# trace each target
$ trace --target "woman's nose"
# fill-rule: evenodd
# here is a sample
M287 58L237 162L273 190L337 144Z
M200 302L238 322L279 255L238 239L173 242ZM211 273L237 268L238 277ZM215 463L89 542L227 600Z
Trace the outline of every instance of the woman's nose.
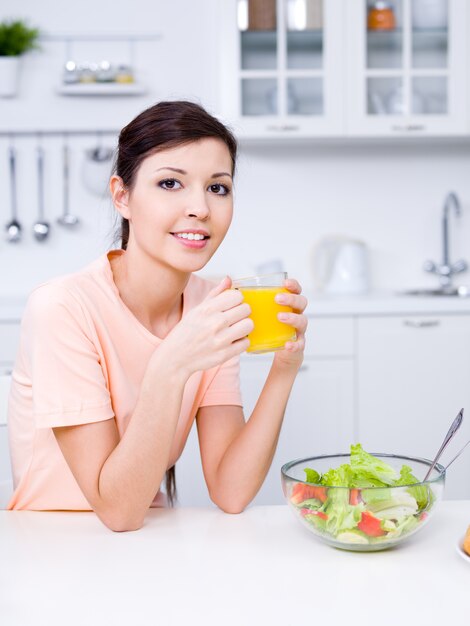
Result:
M194 217L199 219L204 220L208 218L210 214L210 209L206 198L205 194L194 194L189 200L186 212L187 217Z

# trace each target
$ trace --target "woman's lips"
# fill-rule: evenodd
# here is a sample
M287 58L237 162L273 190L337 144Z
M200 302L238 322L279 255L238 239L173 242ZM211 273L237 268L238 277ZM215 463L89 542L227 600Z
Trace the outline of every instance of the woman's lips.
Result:
M209 242L209 237L207 236L203 239L192 239L184 238L180 236L176 233L171 233L174 238L185 247L193 249L202 249L206 247L208 240Z

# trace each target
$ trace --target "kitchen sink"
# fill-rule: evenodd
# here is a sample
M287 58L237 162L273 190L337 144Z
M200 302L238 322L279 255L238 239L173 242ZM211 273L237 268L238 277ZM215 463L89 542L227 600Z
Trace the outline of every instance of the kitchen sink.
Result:
M397 295L409 296L432 297L440 296L445 297L470 297L470 286L458 286L460 287L442 288L424 288L410 289L399 291Z

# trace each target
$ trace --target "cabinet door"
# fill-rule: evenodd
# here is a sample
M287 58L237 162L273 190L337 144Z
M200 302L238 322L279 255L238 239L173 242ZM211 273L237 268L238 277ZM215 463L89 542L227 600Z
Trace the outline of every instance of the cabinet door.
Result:
M0 509L5 508L12 492L12 481L10 459L8 437L8 433L6 424L7 412L7 403L10 384L11 380L11 376L8 369L0 367Z
M366 450L408 455L433 459L453 419L463 406L467 412L462 427L444 455L444 461L449 460L470 436L470 316L425 316L363 318L358 321L358 412L359 428L358 437ZM456 498L470 498L470 453L466 451L449 470L445 497Z
M260 491L254 500L253 504L284 504L280 478L280 469L283 464L293 459L317 455L347 451L353 438L354 404L353 375L353 360L348 358L338 359L320 359L306 358L304 364L299 372L289 401L276 452L270 470ZM210 503L202 472L196 431L193 427L182 456L178 462L176 471L180 504L186 506L206 506ZM249 355L241 358L241 386L245 417L248 419L264 384L271 365L271 357L262 355Z
M254 500L254 504L263 505L284 503L279 472L283 464L292 460L311 456L349 451L349 444L353 441L354 404L353 359L318 359L306 358L297 378L289 400L276 452L272 464L262 488ZM252 357L241 359L241 382L245 415L249 417L267 376L271 361L267 356Z
M343 132L343 118L342 77L341 72L344 22L341 16L342 0L231 0L221 4L220 63L222 113L234 127L239 137L274 137L320 135L337 135Z
M348 25L348 133L354 135L451 135L467 133L467 42L467 0L392 0L387 8L377 9L378 3L371 3L367 0L351 0L346 3L349 12Z

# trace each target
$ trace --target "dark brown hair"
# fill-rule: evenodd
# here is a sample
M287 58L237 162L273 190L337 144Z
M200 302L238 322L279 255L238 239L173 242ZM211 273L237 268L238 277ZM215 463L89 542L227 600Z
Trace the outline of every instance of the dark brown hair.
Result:
M237 154L237 141L230 130L198 104L187 101L162 101L143 111L120 131L114 173L120 177L128 190L132 190L139 167L145 158L156 152L206 138L216 138L222 140L228 148L232 162L232 174L234 174ZM173 466L166 473L165 484L168 501L171 507L176 499L175 467ZM126 250L129 237L129 221L122 217L119 235L122 249Z

